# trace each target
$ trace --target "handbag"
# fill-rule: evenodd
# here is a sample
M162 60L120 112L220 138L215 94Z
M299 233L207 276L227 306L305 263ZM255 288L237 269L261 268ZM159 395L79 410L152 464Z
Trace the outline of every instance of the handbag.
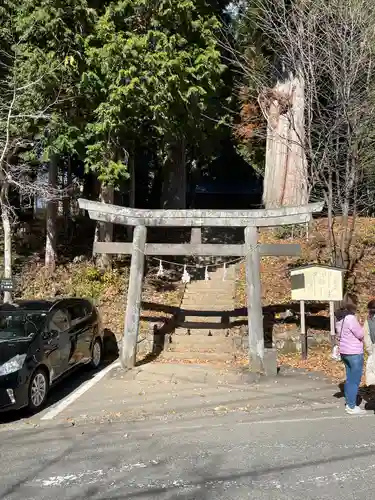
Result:
M331 358L335 361L340 361L341 359L341 357L339 347L338 345L334 345L332 351L332 353Z
M338 341L340 340L344 324L345 320L345 318L344 317L342 324L339 336L335 336L335 344L333 347L331 357L334 361L341 361L340 349L339 348Z

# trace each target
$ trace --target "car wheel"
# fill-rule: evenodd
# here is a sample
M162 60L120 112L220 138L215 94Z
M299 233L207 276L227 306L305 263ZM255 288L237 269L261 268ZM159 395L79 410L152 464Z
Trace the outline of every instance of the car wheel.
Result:
M92 349L91 364L92 368L97 369L101 363L102 359L102 345L100 340L96 339L94 342Z
M46 401L49 388L48 376L44 370L38 368L32 376L29 386L28 405L29 409L34 412L40 410L44 405Z

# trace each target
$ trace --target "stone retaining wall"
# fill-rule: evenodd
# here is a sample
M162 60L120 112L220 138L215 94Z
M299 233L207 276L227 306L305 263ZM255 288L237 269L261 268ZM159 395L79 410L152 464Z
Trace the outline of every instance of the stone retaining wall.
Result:
M266 347L275 348L280 353L286 354L298 352L301 352L301 341L299 329L282 330L276 326L273 330L271 339L270 334L266 340ZM138 354L140 355L163 350L164 344L167 340L169 334L163 334L158 332L155 324L155 330L143 335L138 344ZM233 353L247 353L248 349L248 336L244 328L241 332L237 330L236 332L230 332L230 336L233 342ZM317 331L308 334L308 343L309 347L313 347L330 342L330 336L329 332Z

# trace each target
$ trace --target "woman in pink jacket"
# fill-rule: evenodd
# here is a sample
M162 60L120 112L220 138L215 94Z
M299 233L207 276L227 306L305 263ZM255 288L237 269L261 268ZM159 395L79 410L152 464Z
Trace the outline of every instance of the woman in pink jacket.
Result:
M366 413L366 411L357 406L357 397L362 375L364 360L364 332L355 315L357 308L357 297L346 294L339 310L336 313L336 332L339 343L340 355L346 369L346 380L344 389L346 404L346 412L353 415L360 415Z

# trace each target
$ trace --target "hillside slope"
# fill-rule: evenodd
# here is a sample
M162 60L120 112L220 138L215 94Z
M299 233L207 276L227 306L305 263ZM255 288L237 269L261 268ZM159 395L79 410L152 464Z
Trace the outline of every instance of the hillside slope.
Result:
M324 264L329 264L329 256L327 246L327 219L319 219L312 222L308 242L305 237L292 238L289 228L278 230L265 230L260 233L260 241L264 243L299 243L302 248L302 256L298 258L280 257L262 257L261 264L262 301L264 306L280 304L289 304L291 299L290 269L297 266L315 263ZM358 294L360 302L360 312L364 314L367 302L375 295L375 218L357 218L355 233L353 241L353 254L360 259L355 266L353 272L348 278L348 290ZM241 264L238 275L236 301L238 307L246 307L245 267ZM340 230L340 223L338 220L335 229L337 234Z

